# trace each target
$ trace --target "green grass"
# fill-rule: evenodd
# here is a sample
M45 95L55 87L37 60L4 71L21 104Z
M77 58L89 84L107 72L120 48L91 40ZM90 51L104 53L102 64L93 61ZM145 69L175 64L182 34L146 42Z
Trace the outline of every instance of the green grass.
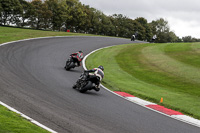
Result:
M4 107L0 105L0 133L49 133L49 132L41 128L39 128L39 127L24 119L18 114L15 113L8 110Z
M45 31L40 30L24 29L18 28L6 27L0 26L0 44L3 43L13 41L25 39L30 38L42 37L51 36L89 36L89 34L82 34L67 32Z
M17 114L7 110L7 109L0 105L0 133L46 133L47 131L33 124L21 117ZM85 36L89 34L82 34L63 32L57 32L47 31L37 30L25 29L8 27L4 27L0 26L0 44L2 43L19 40L30 38L42 37L51 36Z
M124 91L151 101L158 103L162 96L164 99L164 106L180 111L200 119L200 106L199 75L200 59L199 61L200 49L200 44L144 44L142 45L138 44L124 45L109 48L98 51L93 54L86 60L88 68L92 68L102 64L105 68L105 77L103 81L104 85L115 91ZM17 114L10 111L0 105L0 133L42 133L47 131L42 129L26 120ZM4 27L0 26L0 44L2 43L24 39L49 36L82 36L88 34L82 34L62 32L43 31L37 30ZM173 70L177 70L175 74ZM163 59L167 61L162 62Z
M182 112L186 114L194 117L200 119L200 59L199 61L200 53L200 43L175 43L171 44L134 44L122 45L103 49L94 53L87 58L86 63L88 69L95 67L99 65L103 65L105 69L105 77L103 81L103 84L113 91L123 91L153 102L160 104L159 102L162 96L165 101L160 105Z

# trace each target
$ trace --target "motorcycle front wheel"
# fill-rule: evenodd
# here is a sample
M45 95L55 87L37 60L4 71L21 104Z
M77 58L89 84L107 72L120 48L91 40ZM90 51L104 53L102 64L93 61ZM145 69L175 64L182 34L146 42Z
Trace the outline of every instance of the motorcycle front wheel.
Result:
M75 66L74 62L71 62L67 61L66 64L65 68L66 70L70 70L70 69L75 67Z

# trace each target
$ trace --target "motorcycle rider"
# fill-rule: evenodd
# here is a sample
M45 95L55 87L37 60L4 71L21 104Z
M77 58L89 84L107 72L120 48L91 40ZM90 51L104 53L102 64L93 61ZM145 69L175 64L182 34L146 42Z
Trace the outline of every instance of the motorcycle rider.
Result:
M132 35L131 40L132 41L136 40L135 39L135 35Z
M95 85L94 88L91 88L97 91L101 90L100 89L100 83L102 80L104 76L104 72L102 71L104 71L104 67L101 65L97 68L95 68L90 70L86 70L83 72L88 72L89 74L87 80L93 81L91 82L96 84ZM73 88L76 88L76 85L74 85Z
M73 53L69 56L76 57L74 58L73 58L75 62L75 64L78 64L75 66L79 67L77 66L81 66L81 62L83 58L84 58L83 53L82 51L78 51L78 52Z
M156 34L152 37L151 43L154 43L157 37Z
M100 83L102 80L104 76L104 71L103 73L104 69L104 68L101 64L98 68L95 68L90 70L86 70L85 72L89 72L89 75L88 80L94 81L92 82L96 84L95 85L93 89L95 89L97 91L101 90L100 89Z

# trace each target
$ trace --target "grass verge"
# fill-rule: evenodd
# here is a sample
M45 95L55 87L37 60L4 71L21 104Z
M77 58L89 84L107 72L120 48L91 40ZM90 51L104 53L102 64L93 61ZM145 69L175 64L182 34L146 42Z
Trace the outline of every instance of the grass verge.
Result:
M0 106L0 133L49 133L49 132L35 125L21 117L20 115L10 111L6 108L1 105Z
M26 120L19 115L8 110L4 107L0 105L0 133L46 133L49 131L44 130L41 128L37 126ZM24 29L18 28L6 27L0 26L0 44L2 43L19 40L30 38L42 37L51 36L90 36L87 34L81 34L66 32L60 32L44 31L38 30Z
M172 109L179 111L196 118L200 120L200 62L198 57L200 56L200 43L175 43L171 44L132 44L116 46L108 48L103 49L94 53L90 55L86 61L87 68L90 69L99 65L103 65L105 69L105 77L103 81L103 84L110 89L114 91L123 91L132 94L136 96L159 104ZM163 96L164 102L162 103L158 103Z
M14 28L10 27L6 27L0 26L0 44L3 43L13 41L25 39L30 38L42 37L53 36L92 36L89 34L83 34L67 32L63 32L49 31L38 30L28 29Z

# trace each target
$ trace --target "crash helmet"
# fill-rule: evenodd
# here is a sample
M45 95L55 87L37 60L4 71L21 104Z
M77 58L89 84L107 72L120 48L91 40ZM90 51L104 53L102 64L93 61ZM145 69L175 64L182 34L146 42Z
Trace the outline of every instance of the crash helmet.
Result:
M101 64L98 68L102 70L103 72L104 70L104 68Z
M80 49L79 53L83 53Z

